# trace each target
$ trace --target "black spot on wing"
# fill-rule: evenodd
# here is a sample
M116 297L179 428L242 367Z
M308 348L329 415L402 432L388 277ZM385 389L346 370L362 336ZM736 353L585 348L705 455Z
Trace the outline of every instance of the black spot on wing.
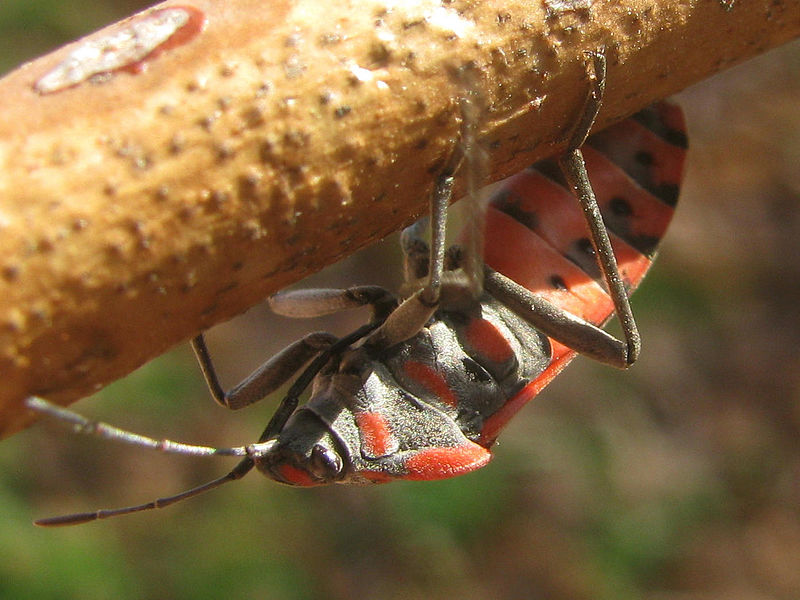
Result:
M616 196L609 201L609 209L614 216L618 218L626 218L632 216L633 210L629 202L624 197Z
M555 183L566 189L569 189L560 167L558 165L556 160L552 159L545 159L534 164L530 168L538 172Z
M657 197L669 206L674 208L677 205L680 189L677 184L662 184L657 187L657 192L654 192Z
M594 279L600 281L602 277L597 261L596 254L589 238L581 238L571 243L566 254L567 258L589 276Z
M567 291L568 289L566 283L562 277L557 274L553 274L550 278L550 283L553 288L562 291Z
M650 167L655 163L655 159L652 153L645 151L637 151L634 156L634 158L637 164L643 167Z
M522 205L523 199L516 193L510 190L504 190L497 195L492 203L494 207L530 229L535 230L538 225L538 219L535 212L526 211Z
M658 105L652 105L631 116L631 118L670 144L684 149L688 148L688 138L685 131L680 130L669 127L662 118L660 109Z
M622 196L615 196L608 201L607 209L602 212L607 228L641 253L649 257L653 256L660 240L657 236L637 234L632 225L635 215L634 210L630 203Z

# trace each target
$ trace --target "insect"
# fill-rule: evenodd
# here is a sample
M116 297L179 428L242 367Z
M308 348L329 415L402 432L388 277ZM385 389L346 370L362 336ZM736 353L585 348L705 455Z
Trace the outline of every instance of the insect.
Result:
M403 300L379 286L285 292L271 298L271 307L280 314L297 317L317 316L359 306L371 306L373 316L367 324L341 339L324 332L310 333L272 357L242 382L227 391L221 386L202 334L191 342L213 397L221 405L235 410L258 401L300 372L257 443L233 448L209 448L144 437L86 418L37 398L28 399L29 408L72 424L77 430L177 454L242 456L229 474L180 494L138 505L40 520L39 525L74 524L166 506L242 477L254 468L280 483L302 486L336 483L379 483L397 479L428 480L448 478L480 468L491 459L490 448L506 423L578 353L623 369L638 357L640 340L626 295L641 281L673 214L687 141L680 108L663 102L584 141L600 107L605 79L605 58L591 53L587 68L590 87L581 118L570 136L568 150L559 160L542 162L504 182L489 201L485 225L485 262L478 271L481 287L469 267L469 244L445 248L446 213L453 185L453 167L439 177L431 200L431 246L423 238L421 221L405 230L401 238L410 293ZM620 340L600 328L615 313L624 334ZM310 385L310 398L301 406L298 397ZM596 199L586 171L587 165L600 199Z

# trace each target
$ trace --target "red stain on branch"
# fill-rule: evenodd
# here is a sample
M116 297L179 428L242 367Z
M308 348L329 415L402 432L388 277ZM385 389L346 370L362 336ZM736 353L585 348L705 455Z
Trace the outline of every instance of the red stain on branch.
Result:
M102 83L108 80L114 73L122 71L137 75L146 70L148 62L168 50L187 43L201 32L206 22L205 14L197 8L186 6L172 6L147 12L120 23L117 29L105 32L99 36L91 36L71 52L65 59L36 82L33 87L39 94L51 94L76 86L86 81Z

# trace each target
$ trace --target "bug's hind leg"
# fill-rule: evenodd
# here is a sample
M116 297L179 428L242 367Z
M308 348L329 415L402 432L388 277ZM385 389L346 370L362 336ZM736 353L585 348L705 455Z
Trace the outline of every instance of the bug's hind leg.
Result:
M545 334L574 350L595 360L620 368L627 368L637 359L640 348L640 338L604 222L589 180L580 148L583 144L600 108L605 82L605 57L598 53L590 53L587 71L591 85L579 122L571 134L567 151L559 160L559 164L582 209L591 234L590 239L617 315L622 325L624 341L618 339L596 326L543 299L501 274L487 268L485 281L487 291Z
M622 279L619 273L616 260L603 219L586 170L581 148L595 120L601 106L605 85L606 61L603 53L591 52L587 64L587 73L591 84L585 102L580 120L572 133L567 152L559 158L559 165L567 182L578 200L591 233L590 239L617 315L622 327L625 343L624 366L629 366L636 361L640 352L641 341Z
M491 295L547 336L556 340L575 351L594 360L619 368L628 367L627 359L628 353L624 343L602 329L553 304L523 287L507 277L487 267L484 281L486 289Z

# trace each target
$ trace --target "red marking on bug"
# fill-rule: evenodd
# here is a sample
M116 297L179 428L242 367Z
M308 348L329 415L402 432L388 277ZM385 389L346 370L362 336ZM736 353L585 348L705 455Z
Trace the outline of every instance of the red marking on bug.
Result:
M109 29L82 40L67 56L64 60L39 79L33 87L40 94L50 94L74 87L86 81L101 82L118 72L137 74L144 72L150 62L165 51L187 43L202 31L206 22L206 15L196 7L177 5L153 10L124 21Z
M660 202L654 202L651 194L643 189L628 177L620 167L606 156L587 145L583 150L585 162L593 177L592 182L597 191L598 201L602 208L609 204L611 198L620 197L625 199L632 213L627 216L628 226L638 236L651 236L657 238L665 231L670 222L674 212L672 208ZM676 165L674 160L667 167L672 170L680 169L682 165ZM660 162L669 160L659 158Z
M563 255L548 242L514 219L490 206L486 215L485 261L489 266L556 305L584 319L588 319L587 310L592 310L599 304L611 303L609 297L594 280L578 267L566 261ZM554 288L551 277L555 274L562 278L565 288ZM530 260L520 260L520 257L536 257ZM514 248L514 252L509 252L507 248Z
M404 366L406 374L429 391L446 404L455 408L458 406L458 399L451 389L443 375L431 367L423 363L416 361L407 361Z
M490 360L499 363L509 360L513 355L513 350L508 341L501 333L493 323L481 318L474 318L468 324L466 330L466 334L468 341L472 347Z
M384 416L376 412L359 412L354 415L361 438L362 452L366 455L373 458L382 457L388 455L397 450L398 445Z
M287 463L280 465L277 471L281 479L288 483L298 486L308 487L318 485L318 483L304 470Z
M487 448L491 447L495 442L499 434L506 425L520 410L555 378L569 363L576 354L561 344L553 342L553 357L551 362L543 372L504 404L501 408L488 418L484 423L478 443Z
M432 448L421 450L407 460L406 465L408 472L405 478L411 480L434 480L450 478L478 469L486 465L491 459L491 453L485 448L473 442L468 441L463 445L456 447Z

